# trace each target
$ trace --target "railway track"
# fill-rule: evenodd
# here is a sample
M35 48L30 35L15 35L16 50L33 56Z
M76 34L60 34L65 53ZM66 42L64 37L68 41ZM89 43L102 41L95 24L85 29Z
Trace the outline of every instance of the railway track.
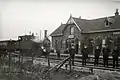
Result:
M75 55L75 63L74 61L75 65L71 67L78 68L91 68L101 70L116 71L120 72L120 56L119 59L119 67L117 68L112 68L112 58L110 55L109 60L109 64L108 68L104 67L103 66L103 59L101 55L99 61L99 66L94 66L94 56L90 55L88 60L87 61L87 65L86 66L82 66L82 55ZM57 54L53 53L51 53L50 56L50 65L51 63L53 67L59 63L59 62L63 60L69 56L69 54L61 54L60 59L57 58ZM39 57L35 57L34 60L34 61L38 63L40 62L44 62L42 64L45 65L47 65L47 61L45 64L44 59L45 61L45 57L43 56ZM31 59L31 57L26 57L28 58L24 58L26 59L24 60ZM66 65L63 65L64 70L66 68L64 66ZM65 64L68 64L68 62L67 60Z
M116 71L120 72L120 66L117 68L112 68L112 57L109 57L109 65L107 69L107 67L103 67L103 60L101 59L103 59L100 55L99 66L94 66L94 56L90 55L92 56L89 56L89 59L87 61L87 65L83 67L82 64L82 62L81 55L76 55L75 58L75 65L72 67L81 68L91 68L101 70L115 71ZM50 53L50 63L55 65L56 64L57 64L62 60L68 57L70 55L68 54L61 54L61 58L59 59L58 59L56 54L52 53L51 55ZM119 59L119 65L120 63L120 57ZM41 58L36 58L38 60ZM67 62L65 64L68 64L68 60ZM43 56L42 58L44 58ZM66 65L62 65L64 66Z

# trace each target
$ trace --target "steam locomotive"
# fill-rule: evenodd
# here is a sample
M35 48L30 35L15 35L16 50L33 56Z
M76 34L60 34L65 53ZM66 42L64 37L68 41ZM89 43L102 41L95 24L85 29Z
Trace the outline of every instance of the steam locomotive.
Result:
M14 40L0 41L0 54L3 54L7 52L18 52L23 55L28 56L33 56L31 55L37 56L35 55L39 56L44 55L43 52L42 46L43 48L44 46L44 50L45 48L47 52L50 52L50 40L46 37L42 40L37 40L36 37L36 35L35 37L32 33L32 35L28 35L20 36L19 35L18 40Z
M46 36L43 40L39 40L35 37L37 36L31 35L26 35L24 36L20 36L18 37L17 48L20 52L24 55L30 56L34 54L34 56L39 56L43 55L43 48L47 50L49 53L50 51L50 41Z

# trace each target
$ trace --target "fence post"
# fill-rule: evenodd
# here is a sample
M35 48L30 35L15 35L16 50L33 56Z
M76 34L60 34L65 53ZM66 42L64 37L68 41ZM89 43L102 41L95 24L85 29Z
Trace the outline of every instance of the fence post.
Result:
M34 53L32 51L32 65L33 63L34 57Z
M70 68L70 73L71 71L71 58L70 56L69 62Z
M49 54L48 55L47 59L48 57L48 65L50 68L50 65Z

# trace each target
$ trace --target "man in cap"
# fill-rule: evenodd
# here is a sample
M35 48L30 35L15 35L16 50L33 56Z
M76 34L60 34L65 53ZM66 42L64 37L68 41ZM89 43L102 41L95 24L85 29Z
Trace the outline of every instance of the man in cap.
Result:
M81 51L82 55L82 64L83 66L86 65L86 61L88 57L89 51L86 44L85 46L84 44L84 49L83 47Z
M116 65L116 69L118 66L118 62L119 50L117 46L115 46L113 52L112 51L113 63L113 69Z
M72 45L69 52L70 52L70 56L72 63L73 66L74 64L74 59L76 50L75 52L75 47L76 46Z
M100 46L96 46L95 53L95 60L94 65L97 65L98 67L99 58L101 51L99 47Z
M105 46L102 51L103 55L103 57L104 67L107 66L108 68L108 59L110 51L110 48L109 50L108 45L105 45Z

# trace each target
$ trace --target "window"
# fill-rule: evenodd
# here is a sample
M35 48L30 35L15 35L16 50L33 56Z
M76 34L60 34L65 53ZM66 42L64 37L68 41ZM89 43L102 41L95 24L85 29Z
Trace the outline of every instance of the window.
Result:
M58 40L55 40L55 49L58 50Z
M61 41L61 49L62 47L62 39Z
M69 44L68 40L68 38L65 43L66 46L64 47L68 48L69 45L68 42Z
M109 27L109 21L107 19L105 22L105 27Z
M107 22L106 20L106 26L110 25L109 24L108 20Z
M70 35L73 35L74 33L74 29L73 25L70 29Z
M105 23L105 27L109 27L109 23L108 18L105 18L104 25Z
M111 18L106 18L105 21L105 27L108 27L115 22L115 20Z

